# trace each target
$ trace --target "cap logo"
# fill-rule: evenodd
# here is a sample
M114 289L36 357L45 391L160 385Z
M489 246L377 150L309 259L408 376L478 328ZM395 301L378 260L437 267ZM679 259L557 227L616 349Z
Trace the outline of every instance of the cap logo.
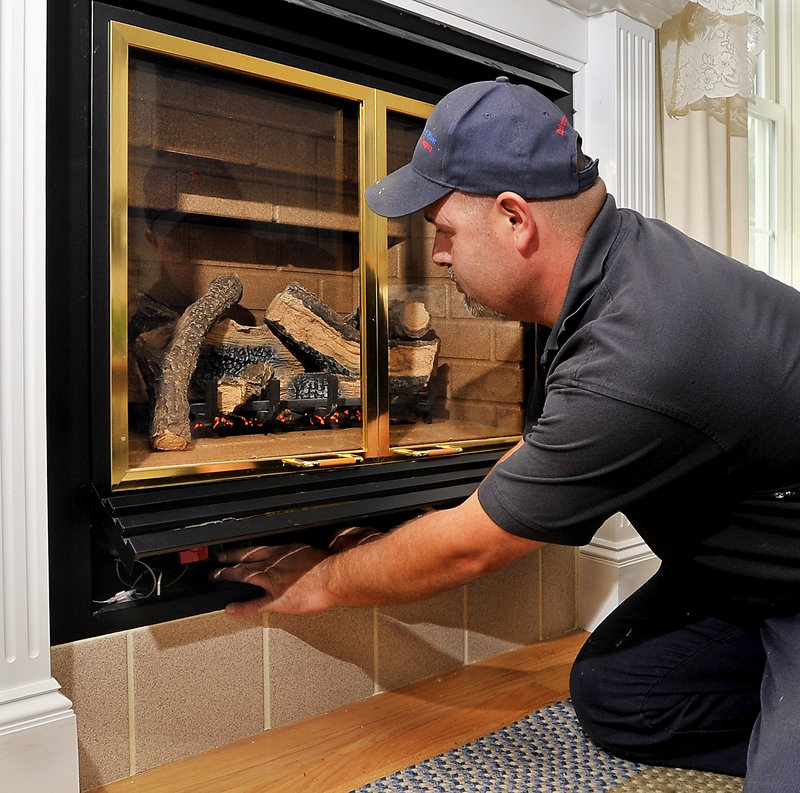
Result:
M566 115L563 115L555 132L563 137L565 134L565 129L568 122Z
M423 132L420 140L421 144L427 151L432 152L433 148L437 141L437 138L431 133L429 129L425 128Z

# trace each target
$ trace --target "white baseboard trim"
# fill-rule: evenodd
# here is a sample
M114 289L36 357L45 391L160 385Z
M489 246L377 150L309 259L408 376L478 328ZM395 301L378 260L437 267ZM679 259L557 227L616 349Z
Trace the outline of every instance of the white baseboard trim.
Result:
M79 781L76 719L70 700L60 693L58 683L52 679L25 688L3 692L6 698L0 705L0 766L4 790L32 793L79 793Z
M578 626L588 631L594 630L607 615L650 578L660 565L660 561L623 516L618 515L609 520L589 545L580 547L578 561Z

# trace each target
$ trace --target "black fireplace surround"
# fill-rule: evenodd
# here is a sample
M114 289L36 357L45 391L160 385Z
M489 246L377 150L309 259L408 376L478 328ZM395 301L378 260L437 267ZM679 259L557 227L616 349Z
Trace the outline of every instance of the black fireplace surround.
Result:
M273 0L269 3L129 0L113 4L49 0L48 11L47 280L43 310L47 319L47 350L51 641L59 643L210 611L253 593L249 587L210 584L207 575L215 547L233 543L303 541L325 545L334 527L357 523L388 527L423 510L454 504L470 494L504 449L477 450L450 457L369 462L361 466L246 476L118 490L111 487L109 455L110 400L108 239L108 26L112 20L194 38L214 45L434 103L458 84L505 74L539 88L571 115L572 75L565 70L371 0ZM117 603L101 603L139 577L153 578L151 598ZM526 389L534 386L536 331L526 329ZM209 548L211 559L186 565L181 550Z

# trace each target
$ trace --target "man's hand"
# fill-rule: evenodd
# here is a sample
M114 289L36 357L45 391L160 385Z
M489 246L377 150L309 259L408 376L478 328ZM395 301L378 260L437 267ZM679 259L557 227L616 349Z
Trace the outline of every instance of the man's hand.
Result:
M239 616L255 615L265 611L285 613L308 613L325 609L329 606L315 580L314 569L319 563L329 556L328 552L302 543L280 546L263 546L223 551L218 554L218 561L229 566L220 568L212 573L213 580L243 582L262 587L265 591L264 597L241 603L230 603L225 607L228 614Z
M235 565L217 571L213 576L216 580L239 581L261 586L265 591L264 597L242 604L228 604L229 614L251 615L266 611L297 614L313 613L335 606L361 606L403 603L423 599L464 584L493 571L541 547L543 543L505 532L487 516L474 493L458 507L427 513L385 534L375 533L370 529L356 529L338 534L327 551L303 544L245 549L220 553L219 561Z

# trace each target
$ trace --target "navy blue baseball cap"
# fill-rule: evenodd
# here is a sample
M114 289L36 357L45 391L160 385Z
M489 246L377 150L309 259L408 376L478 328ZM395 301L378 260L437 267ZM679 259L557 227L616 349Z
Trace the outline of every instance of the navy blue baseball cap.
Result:
M583 169L578 170L578 149L581 139L561 110L543 95L528 86L513 84L503 75L495 80L467 84L446 95L431 112L409 163L368 187L365 194L367 203L377 214L387 217L398 217L410 214L432 204L454 190L485 195L498 195L505 191L514 191L526 199L545 199L574 195L592 186L598 177L598 160L588 160Z

